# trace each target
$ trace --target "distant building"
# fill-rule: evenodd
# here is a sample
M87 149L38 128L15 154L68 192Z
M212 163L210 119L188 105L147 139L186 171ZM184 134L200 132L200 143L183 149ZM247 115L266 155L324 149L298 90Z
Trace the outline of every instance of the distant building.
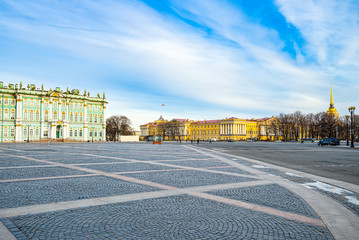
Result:
M335 108L334 106L333 99L333 89L331 85L331 90L330 103L329 107L327 111L328 114L331 114L338 118L339 118L340 115L339 114Z
M21 83L16 85L12 84L5 86L0 81L0 118L1 122L0 131L0 142L14 142L33 141L50 140L48 139L63 141L69 140L80 141L105 141L106 137L105 111L107 102L104 94L102 98L98 93L97 97L90 97L90 94L85 90L81 95L78 89L62 91L59 87L54 90L44 90L43 86L37 89L33 84L27 86L27 88L23 88Z
M183 140L226 140L245 141L249 139L268 140L275 140L275 135L272 129L272 121L276 119L274 117L257 119L242 119L234 117L215 120L208 120L196 121L185 119L175 119L168 121L161 116L157 121L151 122L140 126L141 132L140 136L142 139L147 138L152 138L156 136L165 136L165 139L172 140L180 139ZM278 140L280 136L277 134Z

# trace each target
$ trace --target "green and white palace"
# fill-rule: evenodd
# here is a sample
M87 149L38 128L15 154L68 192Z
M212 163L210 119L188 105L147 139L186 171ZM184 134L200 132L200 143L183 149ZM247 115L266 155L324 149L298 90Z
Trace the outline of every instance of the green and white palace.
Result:
M81 95L78 89L62 91L60 88L45 90L42 85L39 89L33 84L23 87L22 83L18 84L11 84L4 86L3 82L0 82L0 115L1 119L0 134L0 142L48 141L46 140L61 141L105 141L106 137L105 111L107 103L105 99L105 93L102 98L98 93L96 97L90 97L90 93L85 91Z

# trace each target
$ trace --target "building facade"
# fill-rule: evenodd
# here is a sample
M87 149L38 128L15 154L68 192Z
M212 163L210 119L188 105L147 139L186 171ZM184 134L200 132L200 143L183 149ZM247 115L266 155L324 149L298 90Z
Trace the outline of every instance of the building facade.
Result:
M90 93L85 90L82 95L77 89L63 91L59 88L47 90L44 90L43 86L39 88L32 84L24 88L21 84L10 84L6 87L0 81L0 116L1 120L0 133L0 138L1 142L19 142L30 141L55 140L64 141L68 140L77 141L106 141L106 126L105 121L106 117L105 112L107 103L105 99L105 94L102 98L98 93L96 97L90 97Z
M213 140L226 141L231 140L235 141L258 140L275 140L274 134L273 134L271 122L275 119L274 117L257 119L242 119L234 117L215 120L210 120L196 121L185 119L174 119L170 121L164 120L161 115L159 120L145 124L140 126L141 132L140 138L151 138L155 136L163 136L165 140L174 140L178 139L185 140ZM174 125L177 130L172 130ZM173 124L174 121L177 124Z

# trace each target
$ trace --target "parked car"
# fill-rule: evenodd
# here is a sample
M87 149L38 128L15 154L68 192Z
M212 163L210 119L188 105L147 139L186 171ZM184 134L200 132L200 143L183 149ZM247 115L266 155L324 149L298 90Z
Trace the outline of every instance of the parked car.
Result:
M228 142L234 142L234 140L232 139L228 139Z
M321 145L319 146L328 145L340 145L340 143L339 139L335 138L324 138L318 142L318 146Z

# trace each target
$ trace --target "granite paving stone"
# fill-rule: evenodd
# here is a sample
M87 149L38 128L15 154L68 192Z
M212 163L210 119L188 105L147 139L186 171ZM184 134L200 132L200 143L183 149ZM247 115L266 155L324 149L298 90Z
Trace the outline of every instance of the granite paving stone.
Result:
M311 217L319 218L313 209L301 198L294 193L285 188L275 184L266 185L249 187L230 189L211 191L207 193L228 198L257 204L289 212L291 212Z
M193 170L187 170L185 171L164 172L148 173L138 173L128 174L125 176L129 176L143 180L154 182L170 186L179 187L181 188L186 187L202 186L209 185L229 183L255 181L255 179L250 178L233 176L221 174L205 172Z
M70 239L160 239L334 239L329 231L324 228L281 218L212 201L183 195L168 197L92 207L78 209L15 217L9 219L28 239L60 239L66 237Z
M101 197L143 192L161 190L156 188L111 178L102 176L90 176L88 177L40 180L24 182L0 183L0 192L2 197L0 199L0 208L10 208L29 205L49 203L53 202L75 200L89 198Z

